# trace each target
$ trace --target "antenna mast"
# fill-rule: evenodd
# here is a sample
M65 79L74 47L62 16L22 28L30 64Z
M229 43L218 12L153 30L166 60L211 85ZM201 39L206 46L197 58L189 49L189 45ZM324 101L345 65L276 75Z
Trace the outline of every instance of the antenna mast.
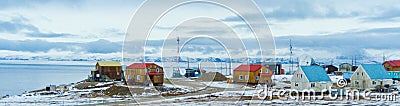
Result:
M180 72L180 66L179 62L180 58L180 53L179 55L180 51L180 40L178 35L177 40L177 61L176 59L177 63L177 67L178 65L177 72L181 73Z

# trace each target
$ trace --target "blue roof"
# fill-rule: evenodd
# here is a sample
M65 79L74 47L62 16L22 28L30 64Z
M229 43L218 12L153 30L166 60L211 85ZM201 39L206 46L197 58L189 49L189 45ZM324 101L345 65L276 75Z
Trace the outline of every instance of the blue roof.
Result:
M343 72L343 74L342 75L344 79L351 79L352 76L354 72Z
M391 78L387 72L381 64L363 64L361 65L365 71L371 79L391 79Z
M327 81L331 82L331 81L330 77L329 77L324 69L320 66L301 66L301 68L305 74L307 78L310 82L314 82Z

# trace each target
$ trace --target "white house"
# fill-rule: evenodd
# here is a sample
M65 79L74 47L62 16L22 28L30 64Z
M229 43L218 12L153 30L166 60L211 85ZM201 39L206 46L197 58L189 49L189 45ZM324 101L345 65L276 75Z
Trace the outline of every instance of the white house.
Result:
M313 90L316 92L321 92L323 89L330 90L332 85L332 82L330 78L327 74L325 70L320 66L302 66L297 70L299 71L296 71L291 80L291 88L299 91L308 90Z
M387 72L381 64L362 64L361 66L357 68L357 69L353 74L351 78L351 87L363 90L364 89L374 88L378 86L385 87L390 87L393 83L393 81Z

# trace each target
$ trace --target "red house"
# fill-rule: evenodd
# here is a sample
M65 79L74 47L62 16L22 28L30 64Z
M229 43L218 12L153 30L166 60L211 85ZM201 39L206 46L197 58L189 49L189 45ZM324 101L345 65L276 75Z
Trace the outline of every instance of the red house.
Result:
M383 65L387 71L400 71L400 60L393 60L391 61L385 61L383 64Z
M127 83L130 84L148 85L151 83L155 86L159 86L163 85L164 76L163 67L160 66L154 63L135 63L126 67L126 71L125 74Z
M234 69L234 74L233 78L234 82L241 83L259 84L260 83L271 83L271 78L273 71L269 68L264 65L258 64L243 64Z

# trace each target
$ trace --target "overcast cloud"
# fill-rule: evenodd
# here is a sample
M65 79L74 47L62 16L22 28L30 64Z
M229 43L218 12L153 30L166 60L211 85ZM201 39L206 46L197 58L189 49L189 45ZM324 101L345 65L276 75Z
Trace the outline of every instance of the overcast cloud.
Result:
M383 54L392 55L400 52L400 46L397 42L400 37L400 5L400 1L391 0L377 1L347 1L343 0L321 1L302 1L282 0L276 1L256 1L269 23L275 39L277 55L284 57L288 55L289 40L291 39L297 55L307 54L307 52L326 52L327 54L314 57L335 56L343 55L348 56L358 55L365 56L375 56L378 54ZM0 0L0 50L4 50L16 52L26 52L30 53L55 51L66 51L79 53L113 55L118 58L122 55L114 55L122 51L122 45L126 28L129 24L132 15L142 2L137 0L96 1L76 0L37 0L33 1L29 0ZM213 53L219 54L223 53L223 48L216 46L209 46L214 43L209 41L193 41L183 51L202 53L206 56ZM242 19L236 16L228 16L224 13L219 20L231 25L231 27L243 33L248 33L249 29L242 21ZM158 36L152 38L159 38L148 41L149 50L145 53L154 54L159 53L164 40ZM159 32L154 35L166 35L175 27L167 22L159 22L164 24L155 26L155 30ZM191 34L197 34L201 35L216 34L224 35L227 31L219 30L218 27L208 31L200 30L186 31ZM256 43L246 43L246 46L249 51L258 49ZM163 19L163 21L181 19L180 15L175 14L167 19ZM218 11L206 10L210 8L202 8L212 14L218 14ZM195 14L192 9L199 9L197 8L188 8L191 14ZM250 39L242 39L246 42L254 42ZM250 16L255 13L249 13L245 14ZM393 60L400 57L392 57ZM131 49L142 49L139 47ZM176 39L167 39L172 41Z

